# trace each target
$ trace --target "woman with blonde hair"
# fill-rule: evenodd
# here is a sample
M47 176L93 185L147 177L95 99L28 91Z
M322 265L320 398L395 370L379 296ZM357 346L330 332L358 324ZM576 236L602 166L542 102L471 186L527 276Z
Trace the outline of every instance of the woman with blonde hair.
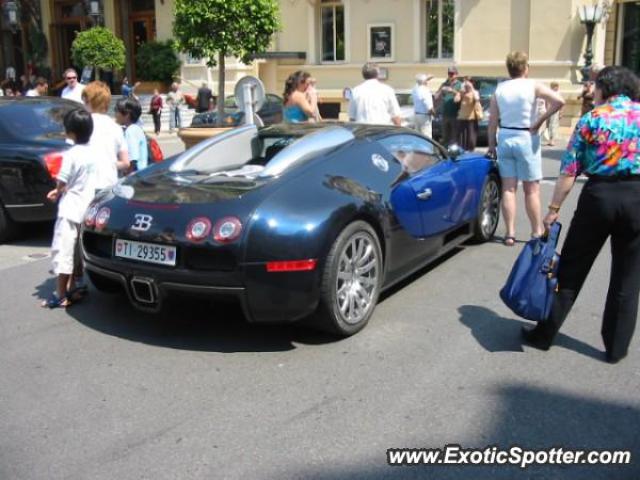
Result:
M107 113L110 105L111 97L110 89L103 81L94 81L86 85L82 93L83 102L92 116L94 127L89 143L98 156L95 160L95 183L96 191L112 187L118 181L118 171L127 171L130 166L127 146L122 129Z
M499 84L491 101L488 134L489 147L487 155L495 158L497 153L499 171L502 181L502 211L506 226L504 245L512 247L515 243L516 194L518 181L522 181L525 198L526 211L530 221L532 237L540 236L543 232L540 198L540 181L542 177L542 168L541 145L539 130L549 118L564 106L564 101L560 94L541 83L528 78L529 71L528 56L523 52L512 52L507 56L506 65L511 79ZM541 116L536 116L536 101L539 97L550 106ZM496 132L500 125L496 149Z

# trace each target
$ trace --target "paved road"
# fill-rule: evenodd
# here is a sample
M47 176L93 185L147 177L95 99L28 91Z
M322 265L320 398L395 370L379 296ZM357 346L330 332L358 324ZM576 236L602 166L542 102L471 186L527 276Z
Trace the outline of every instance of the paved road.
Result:
M137 313L121 298L91 292L89 300L66 311L43 311L36 301L53 287L48 260L28 258L29 254L46 252L49 232L45 227L0 250L0 479L277 479L300 478L335 479L419 478L440 479L635 479L640 478L640 358L637 338L630 356L615 367L604 362L599 327L609 263L606 253L599 258L556 347L546 353L522 347L519 340L520 322L501 303L496 295L518 251L496 242L462 249L416 275L385 296L368 327L354 337L340 341L293 327L258 327L245 324L234 305L176 304L159 317ZM636 462L627 466L536 466L523 471L515 467L387 467L386 450L391 447L439 447L454 443L474 449L496 444L504 449L516 444L525 448L632 449ZM549 182L557 170L558 151L551 151L544 162ZM560 217L567 223L578 193L574 191ZM526 238L529 231L520 211L519 235ZM543 184L545 203L550 198L551 184Z

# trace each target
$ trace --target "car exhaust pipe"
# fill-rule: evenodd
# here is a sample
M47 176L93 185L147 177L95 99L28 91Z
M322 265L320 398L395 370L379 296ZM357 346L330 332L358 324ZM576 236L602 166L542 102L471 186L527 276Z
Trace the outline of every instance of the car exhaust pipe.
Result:
M134 277L131 281L131 287L132 295L137 302L148 305L157 303L157 299L158 299L155 285L153 279L142 277Z

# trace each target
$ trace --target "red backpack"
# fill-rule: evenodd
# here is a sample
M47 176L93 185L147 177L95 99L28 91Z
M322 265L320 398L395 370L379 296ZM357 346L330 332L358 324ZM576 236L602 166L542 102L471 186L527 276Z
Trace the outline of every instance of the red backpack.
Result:
M162 151L156 139L146 135L147 143L148 157L149 163L158 163L164 161L164 156Z

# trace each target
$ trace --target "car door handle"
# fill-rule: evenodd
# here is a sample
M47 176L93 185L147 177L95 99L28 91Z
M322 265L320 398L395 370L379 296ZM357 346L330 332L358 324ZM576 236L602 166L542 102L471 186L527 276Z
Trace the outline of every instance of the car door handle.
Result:
M432 190L428 188L427 188L417 194L418 199L423 200L427 200L431 198L432 194Z

